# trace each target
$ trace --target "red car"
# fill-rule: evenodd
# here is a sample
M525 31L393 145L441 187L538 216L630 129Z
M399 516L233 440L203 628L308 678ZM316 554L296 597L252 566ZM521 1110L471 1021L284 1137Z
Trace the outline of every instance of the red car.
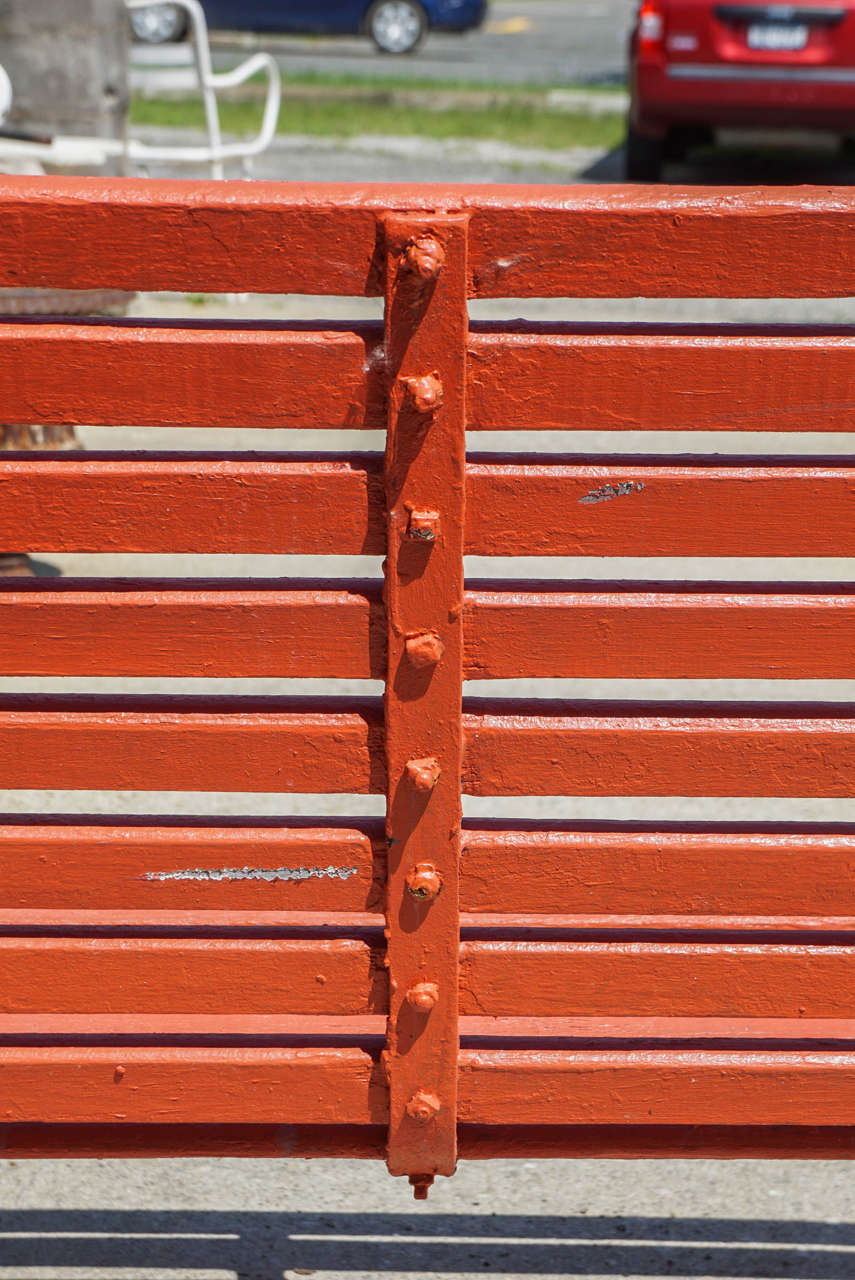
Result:
M855 0L801 0L794 4L723 2L712 0L642 0L630 43L631 103L626 155L627 178L633 181L658 181L665 159L678 158L691 146L712 139L715 127L794 128L838 132L844 139L855 132Z

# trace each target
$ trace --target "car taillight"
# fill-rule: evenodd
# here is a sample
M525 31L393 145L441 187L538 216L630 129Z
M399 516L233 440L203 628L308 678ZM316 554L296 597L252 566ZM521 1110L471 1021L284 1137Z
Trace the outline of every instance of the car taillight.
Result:
M644 0L640 8L638 18L638 47L640 55L649 54L661 54L664 47L665 21L663 10L657 0Z

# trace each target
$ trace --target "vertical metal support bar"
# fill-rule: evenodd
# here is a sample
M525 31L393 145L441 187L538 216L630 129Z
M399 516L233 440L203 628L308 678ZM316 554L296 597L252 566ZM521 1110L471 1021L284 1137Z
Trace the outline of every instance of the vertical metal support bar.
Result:
M459 928L458 873L461 817L463 544L465 489L465 368L467 344L467 218L463 215L386 217L386 347L390 385L385 473L388 531L385 589L389 660L386 690L388 887L387 926L390 1002L386 1057L391 1111L387 1164L392 1174L409 1175L417 1197L424 1197L435 1173L451 1175L456 1165Z

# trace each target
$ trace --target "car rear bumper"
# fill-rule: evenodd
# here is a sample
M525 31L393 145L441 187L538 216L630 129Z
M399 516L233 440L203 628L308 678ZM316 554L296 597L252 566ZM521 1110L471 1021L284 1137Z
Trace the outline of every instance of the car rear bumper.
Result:
M855 128L855 67L765 66L731 63L683 63L636 67L633 88L633 114L637 123L652 131L676 123L846 130Z

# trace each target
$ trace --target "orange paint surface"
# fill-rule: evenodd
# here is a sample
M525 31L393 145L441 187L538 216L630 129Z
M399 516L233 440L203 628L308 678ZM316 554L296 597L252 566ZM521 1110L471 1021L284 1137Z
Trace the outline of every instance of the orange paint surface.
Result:
M0 1010L4 1013L188 1013L249 1013L362 1014L386 1009L385 976L378 957L363 941L340 939L329 941L290 939L62 938L48 937L28 939L0 938Z
M354 702L351 709L306 707L292 701L232 699L111 698L8 698L0 703L0 789L37 789L172 790L177 783L184 790L271 792L298 791L376 793L384 788L381 729L373 706Z
M522 714L505 704L471 704L463 719L466 746L463 775L465 792L475 795L790 796L847 797L855 790L855 717L849 718L844 707L768 705L764 707L708 704L592 703L557 706L548 703Z
M0 422L212 428L208 454L3 454L0 458L0 547L28 552L385 555L382 581L21 581L0 582L0 677L383 679L385 700L11 695L0 697L0 789L274 793L346 793L387 797L387 822L240 817L9 817L0 822L0 1130L7 1155L380 1155L421 1194L461 1156L855 1156L855 827L811 824L487 822L462 826L461 795L851 798L855 793L855 714L851 705L708 703L461 701L464 679L855 679L855 595L848 585L632 581L556 582L463 582L463 556L848 557L855 555L855 469L846 458L750 456L725 456L465 456L466 430L848 432L855 398L855 337L848 327L467 324L470 297L822 298L855 295L855 198L849 190L407 187L125 181L46 177L0 179L0 287L327 294L384 298L382 326L41 319L0 322ZM386 454L217 453L217 428L386 429Z
M425 1177L452 1173L456 1165L458 1012L458 876L461 820L461 755L460 713L464 662L463 583L464 542L467 224L461 217L418 219L390 217L385 224L387 256L386 320L391 386L385 467L388 520L388 559L384 597L388 628L388 671L386 687L387 817L388 864L387 915L390 1010L386 1060L390 1091L389 1166L391 1173ZM425 982L436 988L436 999L426 1011L407 995ZM424 280L409 261L427 247L426 260L437 273ZM406 642L420 636L433 638L415 648Z

